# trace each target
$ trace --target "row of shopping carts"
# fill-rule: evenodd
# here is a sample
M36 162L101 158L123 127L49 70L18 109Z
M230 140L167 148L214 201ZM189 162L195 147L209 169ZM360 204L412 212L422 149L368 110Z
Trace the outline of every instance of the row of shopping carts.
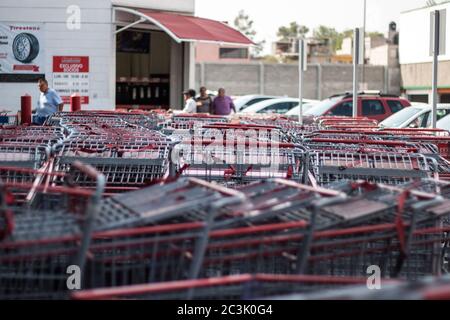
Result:
M447 139L443 132L423 130L420 134L382 131L372 128L369 120L358 127L350 120L332 119L305 126L280 118L240 119L232 122L222 117L171 115L162 113L77 112L56 114L42 127L0 127L0 298L9 299L136 299L247 299L316 294L325 290L366 284L368 267L378 266L384 283L415 280L428 276L440 276L449 272L450 222L450 183L442 180L450 171L441 149L433 139ZM79 269L81 291L74 292L67 286L71 271Z
M175 116L141 113L82 112L78 113L58 113L48 121L53 127L43 127L48 132L38 133L39 128L29 127L14 127L2 129L2 141L5 161L10 158L14 161L33 157L32 152L41 160L40 167L45 159L52 159L51 168L57 172L69 172L72 161L79 160L92 165L106 176L108 193L122 192L139 188L158 180L176 176L194 177L235 187L268 178L284 178L303 183L325 186L336 181L347 180L362 180L392 184L401 184L424 178L434 178L447 179L450 168L448 158L448 145L450 138L424 131L408 135L408 129L401 135L384 131L358 130L351 121L347 130L319 129L332 120L321 120L318 127L305 127L283 119L256 120L251 122L247 119L238 123L226 123L224 117L179 115ZM159 126L168 122L187 125L182 128L167 132ZM79 177L80 181L87 187L93 186L91 181L85 177Z
M9 299L32 298L67 298L70 293L66 288L67 266L78 266L82 272L82 291L75 294L74 298L188 298L218 298L244 296L258 297L308 292L345 285L361 284L369 266L379 266L383 279L415 280L430 275L438 276L448 271L450 200L440 195L423 191L422 186L395 187L364 182L337 184L333 190L317 188L279 179L258 182L235 190L200 180L183 178L179 180L100 200L105 180L93 168L75 165L98 182L94 193L76 186L40 188L34 189L35 196L43 196L50 207L20 206L6 196L1 201L0 229L2 233L0 244L0 297ZM210 292L218 289L213 283L228 286L229 277L241 280L230 283L229 296L219 290L214 294ZM253 290L246 286L259 279L265 284ZM16 184L3 186L6 190L20 187ZM254 278L253 274L267 274L268 278ZM75 203L77 195L87 200Z
M169 154L172 143L166 136L155 130L163 119L160 115L147 113L122 113L96 112L90 113L79 113L57 114L50 119L64 129L67 137L61 143L53 145L52 152L55 172L70 172L72 163L78 160L93 167L105 176L106 182L106 193L108 194L133 190L143 187L155 180L162 179L168 175L169 161ZM85 175L75 177L76 183L83 187L89 188L95 186L95 182Z
M1 129L0 161L19 162L29 159L35 168L42 166L45 159L53 159L52 169L61 172L69 172L71 162L78 160L91 164L107 177L109 190L124 191L140 187L159 179L178 176L195 177L232 186L244 185L257 180L271 178L285 178L325 186L336 181L361 179L373 182L400 184L423 178L434 178L447 179L450 168L448 158L450 137L441 131L425 130L414 131L410 130L379 130L355 127L355 123L374 123L370 120L321 119L316 126L301 126L285 119L263 118L251 121L245 117L234 123L226 122L227 118L203 115L172 115L153 113L78 112L78 113L57 113L47 122L53 126L37 127L5 127ZM163 128L168 122L173 130L168 132ZM89 187L89 181L84 182Z

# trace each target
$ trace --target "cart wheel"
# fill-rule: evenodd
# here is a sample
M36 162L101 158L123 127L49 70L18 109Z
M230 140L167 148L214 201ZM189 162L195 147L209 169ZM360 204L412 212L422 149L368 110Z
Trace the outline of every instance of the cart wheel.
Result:
M13 47L13 54L17 61L24 63L30 63L38 56L40 48L38 39L34 35L27 33L21 33L14 38L12 49Z

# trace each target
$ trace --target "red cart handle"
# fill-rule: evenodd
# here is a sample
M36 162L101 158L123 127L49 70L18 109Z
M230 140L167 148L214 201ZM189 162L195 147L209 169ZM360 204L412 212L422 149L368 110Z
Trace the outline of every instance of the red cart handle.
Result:
M290 143L266 142L258 141L252 142L248 141L242 142L244 141L238 141L234 140L232 142L234 146L241 145L245 145L246 147L253 146L257 147L258 146L276 147L290 149L295 148L296 144ZM224 147L231 143L230 142L226 140L219 141L213 140L196 140L192 139L189 144L193 145L197 145L208 146L212 144L219 144L221 141ZM183 141L182 144L188 144L189 142L190 141Z

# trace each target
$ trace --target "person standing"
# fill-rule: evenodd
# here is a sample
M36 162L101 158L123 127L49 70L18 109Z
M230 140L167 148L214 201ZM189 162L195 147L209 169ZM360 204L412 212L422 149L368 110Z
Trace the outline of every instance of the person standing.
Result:
M63 101L54 89L49 88L48 81L44 78L38 79L38 86L41 93L39 98L37 104L36 114L33 120L33 124L38 125L43 125L47 119L55 113L63 110L64 105Z
M197 103L197 112L200 113L212 113L212 110L211 110L213 102L212 98L207 94L207 90L206 87L201 87L200 90L200 96L196 99Z
M183 113L193 114L197 112L197 104L195 100L196 93L195 90L191 89L184 92L183 91L185 102L185 106L183 110Z
M230 115L232 110L236 113L236 109L232 99L228 96L226 96L226 92L224 88L220 88L218 92L218 96L214 99L212 106L212 114L217 115L226 116Z

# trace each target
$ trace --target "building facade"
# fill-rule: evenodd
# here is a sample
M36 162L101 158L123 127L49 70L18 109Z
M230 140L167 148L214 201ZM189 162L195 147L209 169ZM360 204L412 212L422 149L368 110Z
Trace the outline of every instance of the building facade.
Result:
M249 50L250 49L246 47L234 46L225 46L218 44L201 43L197 43L195 46L195 58L197 63L214 62L235 62L242 63L247 62L251 60Z
M67 102L73 93L83 96L83 109L90 110L124 108L181 108L183 103L182 91L195 85L195 46L196 42L235 44L247 46L252 42L235 30L219 22L194 17L195 0L173 0L169 1L151 0L40 0L1 0L0 5L0 97L0 110L17 111L20 107L20 96L27 94L31 95L35 104L39 94L36 82L38 77L45 77ZM19 40L27 42L28 46L18 46ZM211 33L210 28L218 31Z
M450 11L450 1L434 6L417 9L405 12L401 14L400 23L400 46L399 50L402 79L402 89L404 93L410 100L418 102L431 102L432 86L432 61L430 35L431 19L432 12L436 10L442 10L443 19L446 19ZM449 22L447 21L446 30L442 30L441 34L445 37L446 46L443 48L445 53L440 56L439 61L438 94L438 101L442 103L450 103L450 39Z

